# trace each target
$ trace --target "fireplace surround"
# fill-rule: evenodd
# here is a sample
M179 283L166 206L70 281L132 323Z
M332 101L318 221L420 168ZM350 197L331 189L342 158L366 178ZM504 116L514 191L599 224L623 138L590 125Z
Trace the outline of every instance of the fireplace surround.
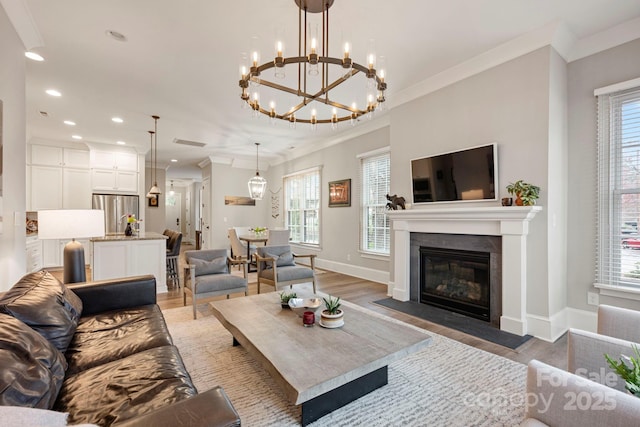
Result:
M480 207L452 207L425 209L415 209L390 212L388 217L392 220L393 265L389 289L389 294L395 299L402 301L409 301L412 295L411 291L418 279L411 274L411 258L419 256L411 246L411 236L415 233L458 235L497 236L501 241L502 252L501 279L502 297L499 324L500 329L522 336L528 333L526 310L527 268L527 237L529 230L529 223L542 208L538 206L511 207L478 206Z

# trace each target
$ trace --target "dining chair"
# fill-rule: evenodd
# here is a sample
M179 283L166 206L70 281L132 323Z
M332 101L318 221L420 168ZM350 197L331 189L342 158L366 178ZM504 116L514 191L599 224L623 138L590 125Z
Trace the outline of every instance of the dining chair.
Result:
M188 272L185 276L185 283L183 297L183 305L186 307L187 295L191 295L193 307L193 316L196 320L196 304L199 299L222 295L226 295L228 300L230 294L241 292L248 296L248 286L246 260L235 260L227 256L227 249L208 249L206 250L195 250L185 251L185 258L188 265L186 269ZM243 269L243 277L229 273L232 265L240 265Z
M179 288L180 286L178 260L180 253L182 237L183 237L182 233L167 229L162 233L168 237L166 244L166 268L167 280L169 280Z
M280 288L296 284L312 282L313 292L316 293L315 272L314 261L316 254L294 254L289 245L281 245L279 246L270 246L258 247L255 257L258 266L257 277L257 290L260 294L260 288L262 283L274 286L276 291ZM310 267L296 264L295 258L309 258L310 262Z
M265 246L272 246L289 245L290 229L273 230L269 229L268 232L268 239Z
M248 262L251 259L247 259L247 243L239 240L238 235L236 228L228 228L228 237L230 242L231 252L231 257L236 260L246 259ZM249 245L249 258L252 257L256 250L256 245Z

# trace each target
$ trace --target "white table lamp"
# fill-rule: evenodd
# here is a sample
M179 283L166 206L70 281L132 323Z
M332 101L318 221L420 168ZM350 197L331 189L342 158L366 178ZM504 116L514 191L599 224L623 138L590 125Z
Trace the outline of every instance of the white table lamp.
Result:
M101 237L105 235L104 210L85 210L77 209L75 210L46 210L38 211L38 239L72 239L65 245L63 266L64 272L64 283L86 282L84 249L81 243L74 239Z

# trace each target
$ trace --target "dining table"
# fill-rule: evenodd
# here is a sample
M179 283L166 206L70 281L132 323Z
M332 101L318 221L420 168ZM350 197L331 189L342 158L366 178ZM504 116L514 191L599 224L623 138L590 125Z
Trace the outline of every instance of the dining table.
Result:
M268 240L268 236L265 234L251 234L249 235L242 235L238 236L238 239L247 243L247 252L248 268L248 272L252 272L257 271L257 263L253 263L251 260L251 244L260 243L266 244ZM256 268L252 270L251 265L256 265Z

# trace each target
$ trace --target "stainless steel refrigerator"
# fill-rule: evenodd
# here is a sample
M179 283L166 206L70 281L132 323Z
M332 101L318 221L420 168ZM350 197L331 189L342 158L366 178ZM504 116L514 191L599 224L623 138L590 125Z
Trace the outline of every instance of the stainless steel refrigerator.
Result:
M100 194L93 194L92 199L92 208L104 210L105 216L105 230L106 234L124 234L126 226L126 219L129 214L135 215L139 220L139 197L136 195L122 195Z

